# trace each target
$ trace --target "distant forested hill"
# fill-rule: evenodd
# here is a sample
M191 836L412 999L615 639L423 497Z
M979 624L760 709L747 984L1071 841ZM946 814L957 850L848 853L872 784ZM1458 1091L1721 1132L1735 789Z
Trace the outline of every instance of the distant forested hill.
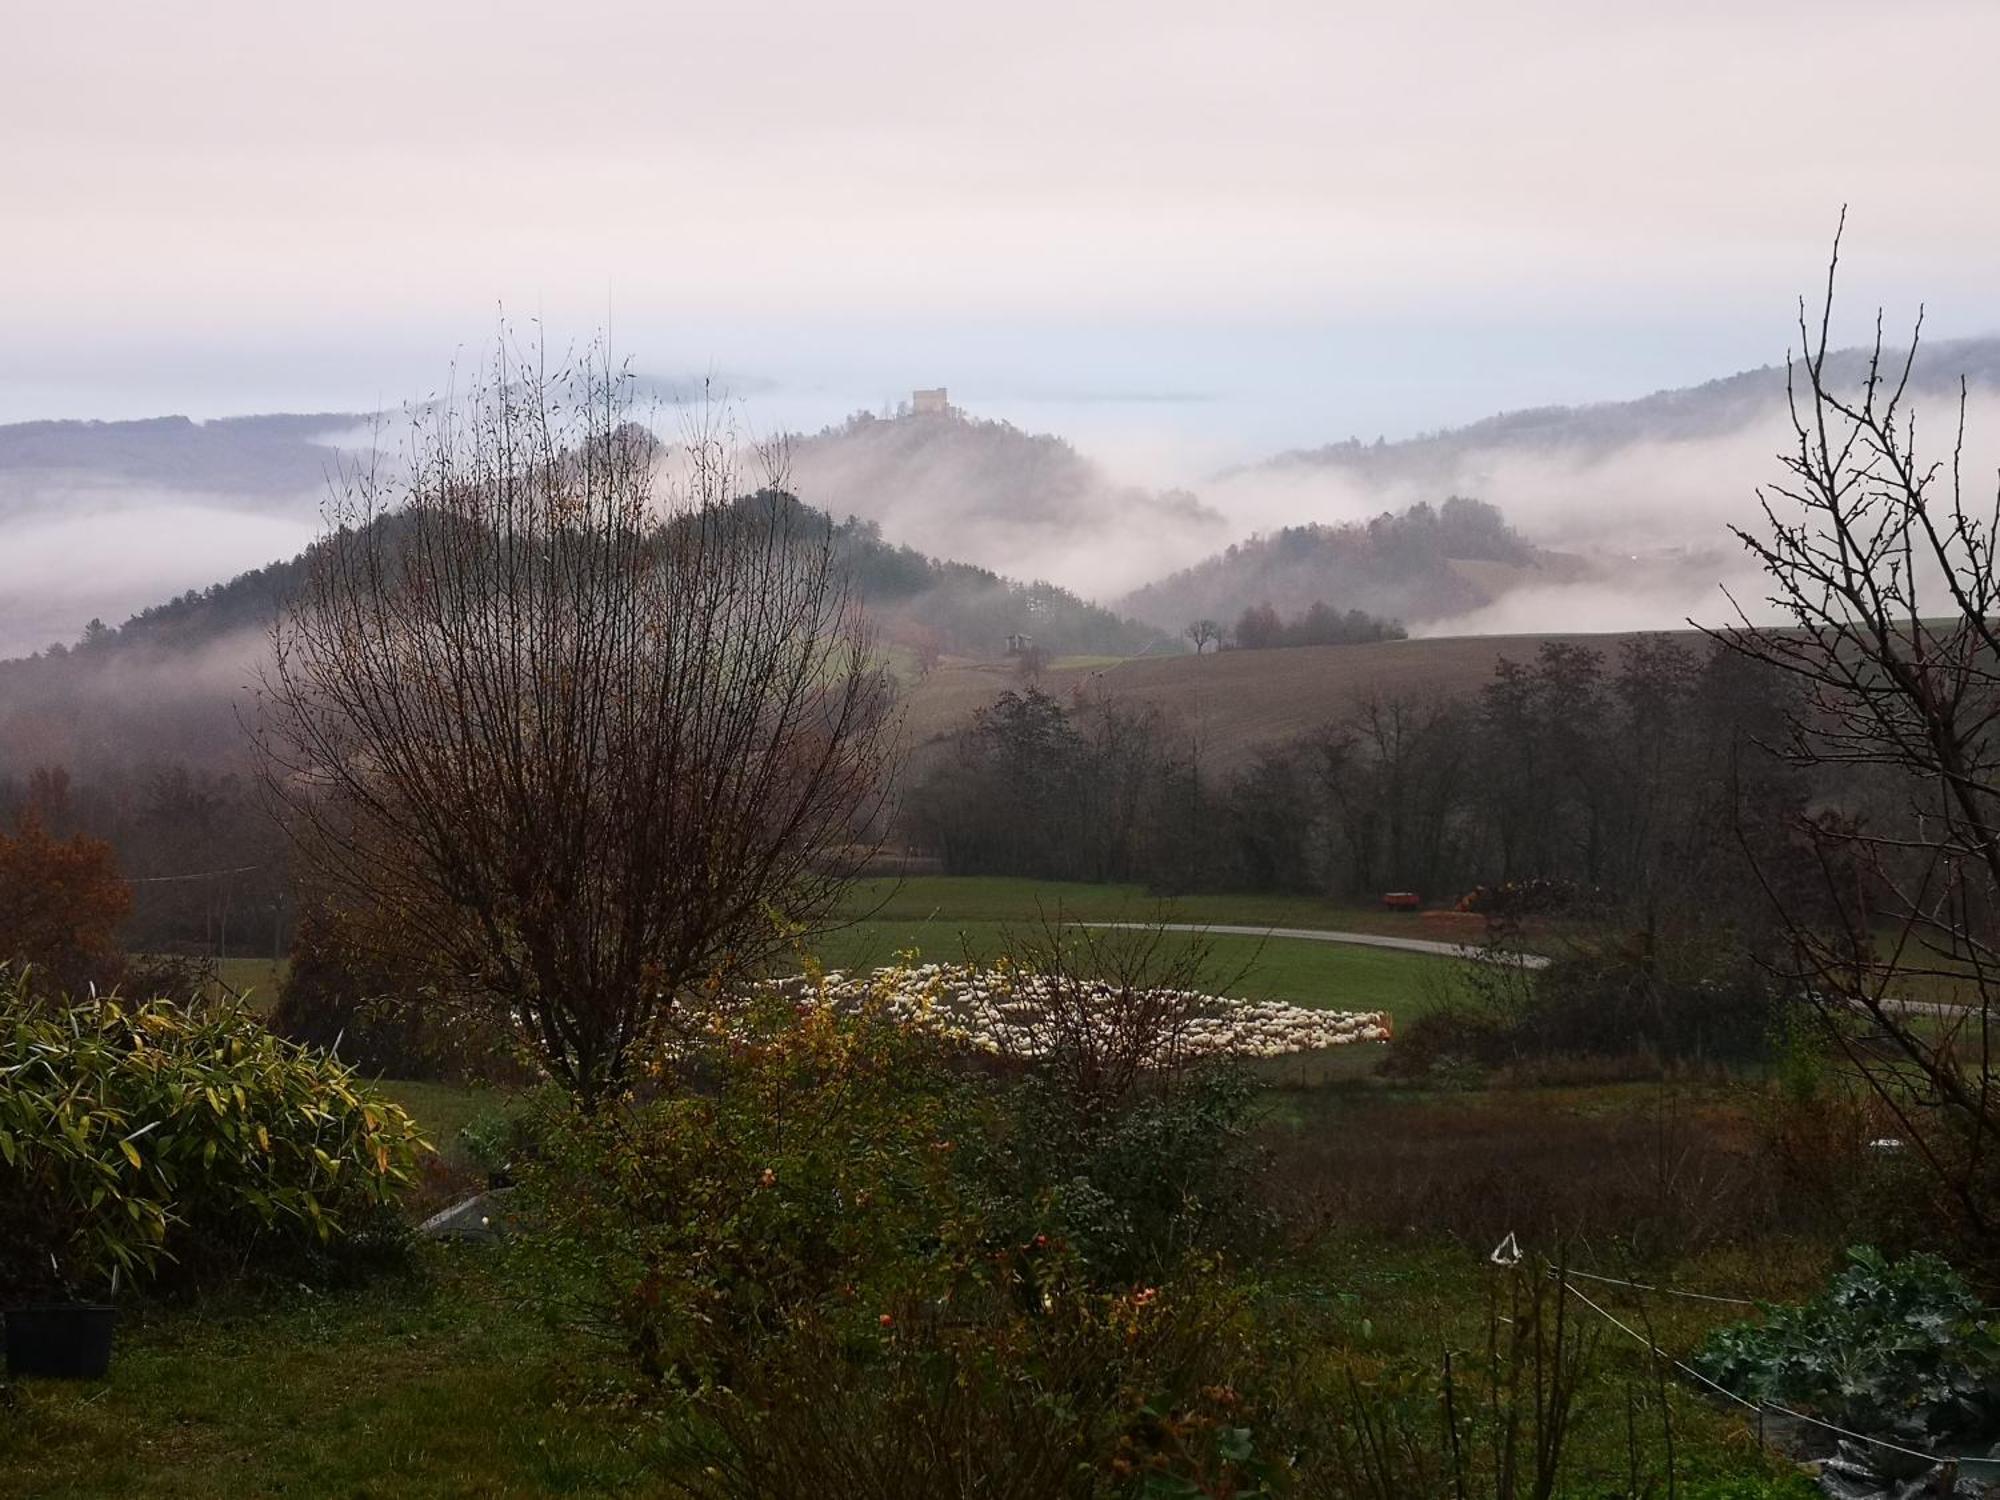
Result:
M1236 475L1336 470L1384 484L1400 482L1446 486L1463 481L1465 463L1471 457L1522 452L1587 460L1639 443L1688 443L1725 436L1770 413L1784 400L1786 372L1782 365L1768 365L1683 388L1665 390L1632 400L1523 409L1402 441L1365 443L1355 439L1281 453L1262 463L1234 471ZM1937 341L1921 345L1912 370L1912 390L1951 396L1962 376L1972 388L2000 389L2000 336ZM1853 347L1829 354L1826 376L1835 387L1857 388L1866 376L1868 351ZM1888 350L1884 363L1900 374L1902 353Z
M999 656L1009 636L1027 634L1046 655L1127 655L1157 642L1162 633L1046 582L1022 582L970 564L932 559L914 548L885 541L878 523L852 517L834 529L835 542L878 626L890 641L976 659Z
M246 748L237 717L267 648L269 626L301 582L309 552L146 608L117 628L93 627L78 643L0 663L0 778L46 764L64 766L79 774L161 760L183 760L209 766L236 764ZM1047 583L1023 583L971 565L937 560L884 540L877 525L854 519L835 526L823 513L786 497L808 523L824 526L886 642L928 655L1000 658L1010 635L1030 635L1047 654L1131 654L1157 640L1159 633Z
M814 435L789 439L787 486L830 513L875 522L892 538L933 556L948 556L1022 578L1089 579L1094 591L1116 592L1177 561L1198 555L1227 538L1225 519L1186 490L1158 491L1119 482L1062 439L951 412L881 418L862 413Z
M1204 561L1137 590L1120 601L1119 608L1162 629L1176 629L1195 619L1212 618L1228 626L1245 610L1267 605L1286 617L1301 615L1316 604L1407 622L1449 618L1488 603L1496 586L1559 562L1526 543L1492 505L1455 496L1436 507L1424 502L1359 524L1291 526L1229 547Z

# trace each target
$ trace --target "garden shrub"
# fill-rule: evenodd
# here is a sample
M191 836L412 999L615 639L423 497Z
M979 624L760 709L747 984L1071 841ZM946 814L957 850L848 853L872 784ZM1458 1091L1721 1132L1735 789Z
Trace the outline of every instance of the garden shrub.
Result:
M607 1325L668 1392L662 1432L695 1495L1049 1495L1119 1493L1142 1472L1238 1474L1248 1460L1223 1411L1245 1339L1243 1288L1207 1247L1237 1230L1247 1087L1229 1075L1189 1074L1135 1088L1114 1106L1080 1115L1045 1076L1019 1072L868 1004L858 1014L766 995L697 1047L662 1062L645 1088L594 1109L544 1110L520 1178L523 1231L511 1253L537 1299Z
M60 1001L35 997L17 980L0 983L0 1283L22 1290L59 1284L96 1292L114 1271L131 1280L153 1277L172 1263L188 1271L222 1255L238 1261L254 1249L335 1247L394 1223L392 1211L424 1143L403 1110L368 1093L349 1068L271 1035L256 1018L233 1006L188 1007L170 1000L98 996Z
M1095 1285L1106 1286L1165 1276L1179 1258L1195 1250L1247 1244L1265 1225L1265 1216L1253 1200L1251 1118L1255 1100L1254 1089L1243 1071L1218 1064L1194 1069L1136 1093L1111 1113L1080 1117L1042 1079L1029 1079L1009 1094L1012 1139L1033 1146L1010 1155L1015 1201L1041 1204L1048 1219L1078 1252L1080 1263Z
M2000 1323L1949 1265L1934 1255L1914 1254L1893 1263L1870 1246L1848 1252L1848 1263L1821 1296L1801 1305L1768 1309L1762 1324L1743 1323L1717 1330L1695 1355L1695 1365L1712 1379L1749 1399L1801 1406L1844 1427L1917 1445L1991 1442L2000 1435Z
M648 1096L549 1111L539 1124L539 1150L519 1173L528 1225L522 1263L621 1332L645 1370L692 1386L736 1368L796 1320L810 1315L824 1325L863 1331L892 1303L908 1298L949 1298L972 1276L993 1274L984 1213L954 1159L981 1153L992 1113L977 1088L942 1065L942 1043L874 1014L843 1019L824 1007L761 999L701 1056L661 1065Z
M534 1302L566 1320L580 1311L622 1342L648 1377L618 1397L646 1415L674 1491L709 1500L817 1500L821 1497L1108 1497L1584 1493L1581 1480L1656 1475L1673 1450L1661 1416L1648 1436L1654 1395L1627 1382L1627 1432L1606 1453L1566 1451L1572 1398L1596 1401L1611 1379L1538 1266L1509 1273L1483 1348L1399 1374L1374 1347L1345 1347L1347 1316L1289 1265L1265 1278L1230 1242L1257 1222L1242 1204L1251 1095L1240 1076L1202 1071L1152 1076L1113 1103L1081 1112L1034 1059L988 1060L871 1006L854 1013L767 995L712 1029L673 1044L632 1092L585 1109L545 1097L517 1154L519 1231L506 1253ZM1447 1390L1463 1401L1463 1455L1435 1446ZM1386 1457L1357 1447L1386 1437L1432 1446ZM1513 1463L1517 1438L1535 1466Z
M1604 939L1578 947L1537 970L1498 964L1473 966L1460 993L1402 1028L1390 1066L1406 1076L1471 1064L1490 1068L1560 1057L1623 1058L1642 1056L1661 1062L1761 1060L1769 1055L1788 1008L1772 982L1742 951L1698 940L1678 941Z
M471 1079L493 1082L524 1082L531 1076L511 1047L487 1026L428 992L426 981L399 973L371 953L350 920L310 905L301 916L284 978L266 1022L273 1031L296 1043L334 1053L365 1076L416 1080Z
M1115 1291L1164 1277L1182 1256L1226 1242L1253 1221L1247 1188L1249 1087L1234 1074L1197 1072L1135 1090L1115 1107L1078 1115L1045 1077L1017 1076L871 1004L857 1014L765 995L700 1050L665 1064L643 1095L591 1109L545 1110L535 1125L536 1151L520 1172L543 1269L559 1283L596 1292L594 1310L617 1326L648 1369L698 1383L798 1319L865 1329L892 1303L913 1299L953 1301L996 1289L1026 1307L1068 1290Z
M541 1122L560 1106L561 1096L558 1085L548 1084L520 1095L506 1095L478 1110L456 1134L457 1154L486 1176L493 1185L510 1185L517 1170L539 1149Z
M667 1427L666 1442L682 1490L703 1500L820 1500L824 1496L1004 1500L1130 1495L1195 1497L1260 1494L1265 1469L1233 1380L1255 1374L1256 1334L1239 1291L1210 1268L1178 1289L1141 1288L1122 1293L1063 1292L1033 1310L987 1291L944 1307L917 1301L898 1307L888 1324L855 1336L809 1320L726 1386L701 1390Z

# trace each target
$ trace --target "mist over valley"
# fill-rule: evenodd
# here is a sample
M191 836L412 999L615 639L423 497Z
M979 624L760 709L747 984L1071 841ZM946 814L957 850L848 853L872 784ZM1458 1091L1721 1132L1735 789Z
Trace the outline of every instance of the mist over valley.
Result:
M836 520L858 517L889 544L1027 583L1045 582L1135 621L1125 646L1211 616L1226 627L1255 605L1294 615L1317 603L1394 620L1415 634L1664 629L1722 617L1722 585L1754 603L1754 580L1727 529L1756 519L1756 487L1769 482L1790 439L1783 368L1770 366L1636 399L1520 411L1397 442L1350 439L1141 484L1057 434L1030 432L939 397L937 409L861 412L817 431L766 438L787 489ZM92 618L114 625L150 606L297 554L315 533L342 466L398 464L405 416L326 413L194 420L50 421L0 426L0 653L17 656L77 639ZM1976 441L2000 410L2000 339L1928 343L1916 364L1911 397L1928 434L1947 436L1962 375ZM701 385L687 379L638 383L639 407L670 447ZM990 655L1029 621L1024 612L990 641L953 640L953 654ZM771 383L739 378L734 409L753 422ZM1377 518L1448 514L1457 506L1461 525L1401 524L1393 547ZM1165 426L1149 474L1183 463ZM1857 380L1860 351L1834 358L1832 379ZM93 559L87 570L59 565L72 556Z
M358 0L314 10L261 0L0 5L0 1192L0 1491L7 1496L601 1496L611 1500L2000 1500L2000 191L2000 7L1991 0L1512 0L868 0Z

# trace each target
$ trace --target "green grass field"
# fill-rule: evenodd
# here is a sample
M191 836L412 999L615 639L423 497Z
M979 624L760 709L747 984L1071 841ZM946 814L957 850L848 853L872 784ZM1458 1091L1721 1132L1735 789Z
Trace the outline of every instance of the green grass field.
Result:
M287 961L264 958L233 957L218 960L216 964L218 978L237 993L246 995L252 1008L260 1012L269 1010L275 1003L284 978Z
M1046 918L1093 922L1177 922L1311 928L1450 941L1468 936L1457 924L1442 927L1417 915L1296 896L1212 894L1162 899L1137 886L1034 881L1014 878L923 876L858 882L841 906L846 925L812 944L818 958L832 966L851 968L887 964L907 950L935 962L996 953L1010 932L1028 932ZM1214 977L1232 994L1340 1009L1385 1009L1402 1019L1424 1008L1454 966L1439 959L1358 947L1291 940L1213 937ZM261 1011L271 1007L283 982L285 963L266 958L234 957L217 961L218 976Z
M846 906L850 922L811 944L816 955L831 967L854 969L886 965L908 951L935 963L988 958L1004 950L1010 935L1029 937L1044 921L1173 922L1283 926L1437 937L1420 927L1420 919L1340 907L1303 898L1210 896L1163 902L1132 886L1099 886L978 877L915 877L899 881L871 881L856 887ZM1455 960L1360 946L1295 939L1220 935L1198 939L1168 938L1168 942L1205 942L1210 958L1206 983L1225 994L1344 1010L1386 1010L1400 1022L1432 1005L1463 969Z
M508 1091L492 1086L473 1086L417 1081L384 1079L375 1082L382 1093L408 1112L420 1125L427 1140L442 1153L451 1156L458 1133L473 1120L491 1109L502 1107L510 1097Z
M1284 926L1451 940L1467 935L1456 923L1440 931L1434 918L1377 907L1355 907L1307 896L1213 893L1162 898L1136 885L1038 881L1008 877L958 876L914 876L857 882L842 907L848 915L878 920L1034 922L1044 915L1083 921L1145 921L1200 922L1228 925Z

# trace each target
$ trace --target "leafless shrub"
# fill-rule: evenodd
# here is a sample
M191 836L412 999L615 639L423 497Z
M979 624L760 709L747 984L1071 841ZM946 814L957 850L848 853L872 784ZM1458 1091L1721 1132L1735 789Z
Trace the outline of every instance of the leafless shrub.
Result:
M1195 1060L1194 1023L1210 1013L1213 995L1241 976L1218 977L1211 944L1203 936L1173 931L1159 924L1106 927L1083 926L1045 915L1035 926L1008 933L996 968L1006 987L1003 997L1017 1058L1044 1072L1082 1120L1105 1117L1144 1083L1167 1086Z
M395 475L376 463L344 475L298 600L277 626L256 727L269 778L314 882L360 911L386 954L437 973L440 988L496 1013L567 1085L590 1097L616 1087L649 1031L688 994L748 964L823 918L861 854L882 767L887 688L825 530L771 485L745 498L732 434L710 414L693 420L680 451L686 474L673 494L658 493L663 450L630 414L627 378L593 356L553 372L503 346L469 393L418 409L407 459Z

